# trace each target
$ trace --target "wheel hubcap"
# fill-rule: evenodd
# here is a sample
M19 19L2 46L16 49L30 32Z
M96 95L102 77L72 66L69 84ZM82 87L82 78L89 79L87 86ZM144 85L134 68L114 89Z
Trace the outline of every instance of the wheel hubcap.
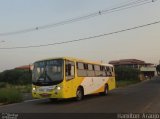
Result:
M108 90L106 86L105 91L105 93L108 94Z

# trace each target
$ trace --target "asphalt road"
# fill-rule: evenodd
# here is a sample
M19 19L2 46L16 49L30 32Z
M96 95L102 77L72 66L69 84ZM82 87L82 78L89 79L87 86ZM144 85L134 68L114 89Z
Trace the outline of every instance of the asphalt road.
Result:
M111 91L109 95L107 96L101 96L97 95L87 96L82 101L78 102L73 100L74 99L66 100L61 100L54 102L50 102L49 100L45 99L39 100L35 100L19 103L2 106L0 106L0 113L4 112L13 113L125 113L129 112L136 113L141 113L145 112L145 113L149 112L160 113L160 78L155 78L151 80L144 81L141 83L129 86L125 88L121 88Z

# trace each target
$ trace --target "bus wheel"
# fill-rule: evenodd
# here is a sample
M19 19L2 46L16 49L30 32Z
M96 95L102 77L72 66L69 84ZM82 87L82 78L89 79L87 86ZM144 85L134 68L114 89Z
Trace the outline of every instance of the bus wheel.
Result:
M109 88L107 84L106 83L104 90L104 95L108 95L109 92Z
M99 93L101 96L105 96L108 95L109 91L108 89L108 85L106 84L104 87L104 91Z
M78 88L76 94L76 100L78 101L82 100L84 95L83 92L82 88Z

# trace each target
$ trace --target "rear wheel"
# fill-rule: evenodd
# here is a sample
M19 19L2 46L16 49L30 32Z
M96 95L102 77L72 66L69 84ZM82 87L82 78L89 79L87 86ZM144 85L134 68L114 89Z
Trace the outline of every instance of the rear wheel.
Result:
M82 88L78 88L76 94L76 100L79 101L83 99L84 94Z
M107 84L106 83L104 90L104 95L108 95L109 92L109 88Z
M100 95L105 96L107 96L109 92L109 89L107 83L104 87L104 91L100 93Z

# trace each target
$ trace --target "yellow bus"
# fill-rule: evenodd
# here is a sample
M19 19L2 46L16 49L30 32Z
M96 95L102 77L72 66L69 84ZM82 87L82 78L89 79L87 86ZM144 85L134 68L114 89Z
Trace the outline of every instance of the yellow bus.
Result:
M32 94L33 98L49 98L50 100L66 98L71 98L75 97L78 101L79 100L83 99L84 95L99 93L104 95L108 95L109 90L111 90L115 88L115 77L114 68L113 66L109 64L105 64L96 62L92 62L84 60L73 58L63 57L61 58L55 58L37 61L34 63L32 75Z

